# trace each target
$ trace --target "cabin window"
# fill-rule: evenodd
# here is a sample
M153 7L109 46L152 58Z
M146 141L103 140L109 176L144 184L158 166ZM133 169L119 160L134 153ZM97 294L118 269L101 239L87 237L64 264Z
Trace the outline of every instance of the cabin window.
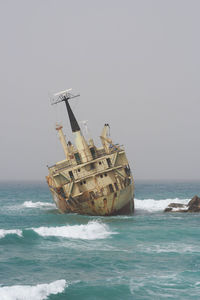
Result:
M90 165L91 170L94 169L95 169L95 165L96 164L92 163Z
M106 160L109 168L112 166L110 158L107 158Z
M92 155L93 159L96 159L96 152L94 147L92 147L91 146L90 151Z
M125 172L129 177L131 173L129 165L128 164L125 168Z
M74 154L77 164L81 164L81 160L80 156L78 152L74 153Z
M117 192L119 190L118 185L115 181L114 185Z
M111 184L109 184L109 188L111 193L114 192L113 185Z
M74 179L74 176L72 171L69 171L69 175L71 179Z
M57 189L58 194L62 196L64 199L65 197L65 193L62 187L61 187Z

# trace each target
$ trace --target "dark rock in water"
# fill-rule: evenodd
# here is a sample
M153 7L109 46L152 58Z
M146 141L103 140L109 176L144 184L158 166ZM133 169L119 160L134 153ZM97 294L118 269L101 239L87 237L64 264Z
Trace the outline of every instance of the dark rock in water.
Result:
M164 212L171 212L172 211L172 207L169 207L165 208Z
M187 205L178 203L170 203L166 209L165 208L164 212L200 212L200 196L199 198L196 194L188 203Z
M165 208L164 212L168 212L173 211L171 212L177 211L181 211L184 212L186 208L187 211L188 209L186 206L186 205L178 203L170 203L166 209ZM177 210L173 210L174 208ZM178 210L176 208L180 208Z
M170 203L168 206L172 208L183 208L186 206L184 204L178 203Z
M179 206L179 203L171 203L164 211L165 212L188 212L188 208L187 205L183 205ZM172 204L172 207L171 205Z
M196 195L189 201L188 206L189 207L188 210L190 212L200 212L200 197L199 197Z

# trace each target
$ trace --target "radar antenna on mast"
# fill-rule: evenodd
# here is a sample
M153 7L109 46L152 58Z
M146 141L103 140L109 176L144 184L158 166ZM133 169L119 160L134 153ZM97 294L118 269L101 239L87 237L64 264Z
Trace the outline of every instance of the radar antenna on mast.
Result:
M74 94L70 93L71 89L68 89L68 90L57 92L59 93L54 94L51 103L53 105L61 102L65 102L69 118L72 130L72 132L75 132L80 131L80 128L78 123L76 119L68 101L70 99L75 98L81 95L77 94L79 95L72 95Z
M75 98L80 96L80 94L74 95L71 93L69 92L73 89L66 89L68 90L61 91L57 93L53 94L53 96L51 100L51 104L53 105L58 103L61 102L66 101L70 99Z

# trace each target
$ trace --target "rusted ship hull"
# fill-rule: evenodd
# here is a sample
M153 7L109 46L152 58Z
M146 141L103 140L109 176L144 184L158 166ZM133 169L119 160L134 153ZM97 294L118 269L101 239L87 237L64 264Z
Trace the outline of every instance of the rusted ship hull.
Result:
M124 215L131 215L134 211L134 188L133 184L131 184L119 191L111 193L107 195L102 195L93 199L86 193L78 197L67 199L62 196L56 189L49 185L50 190L55 203L57 207L61 213L75 213L85 215L101 216Z
M85 215L102 216L106 216L122 214L132 214L134 210L134 182L128 161L123 146L118 144L114 144L110 136L110 128L108 123L104 124L100 139L103 147L96 147L92 138L86 140L74 115L69 103L70 99L76 97L66 90L55 94L56 98L54 105L60 102L65 102L72 130L75 140L75 146L70 141L66 142L65 136L62 130L63 126L60 124L56 124L56 129L65 154L65 159L53 165L48 167L49 173L46 178L55 203L61 213L76 213Z

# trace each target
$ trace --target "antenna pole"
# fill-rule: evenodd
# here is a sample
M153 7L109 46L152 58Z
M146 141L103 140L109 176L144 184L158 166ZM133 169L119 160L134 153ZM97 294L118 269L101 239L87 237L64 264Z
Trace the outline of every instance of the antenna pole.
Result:
M80 96L78 93L78 95L74 95L68 92L72 90L71 89L67 89L69 90L62 91L55 94L54 95L54 100L51 104L53 105L64 101L65 102L68 114L71 126L72 132L75 132L80 131L80 127L71 108L68 100Z
M66 106L68 113L69 118L71 126L72 132L75 132L80 131L80 127L70 106L67 98L66 98L62 101L65 101Z

